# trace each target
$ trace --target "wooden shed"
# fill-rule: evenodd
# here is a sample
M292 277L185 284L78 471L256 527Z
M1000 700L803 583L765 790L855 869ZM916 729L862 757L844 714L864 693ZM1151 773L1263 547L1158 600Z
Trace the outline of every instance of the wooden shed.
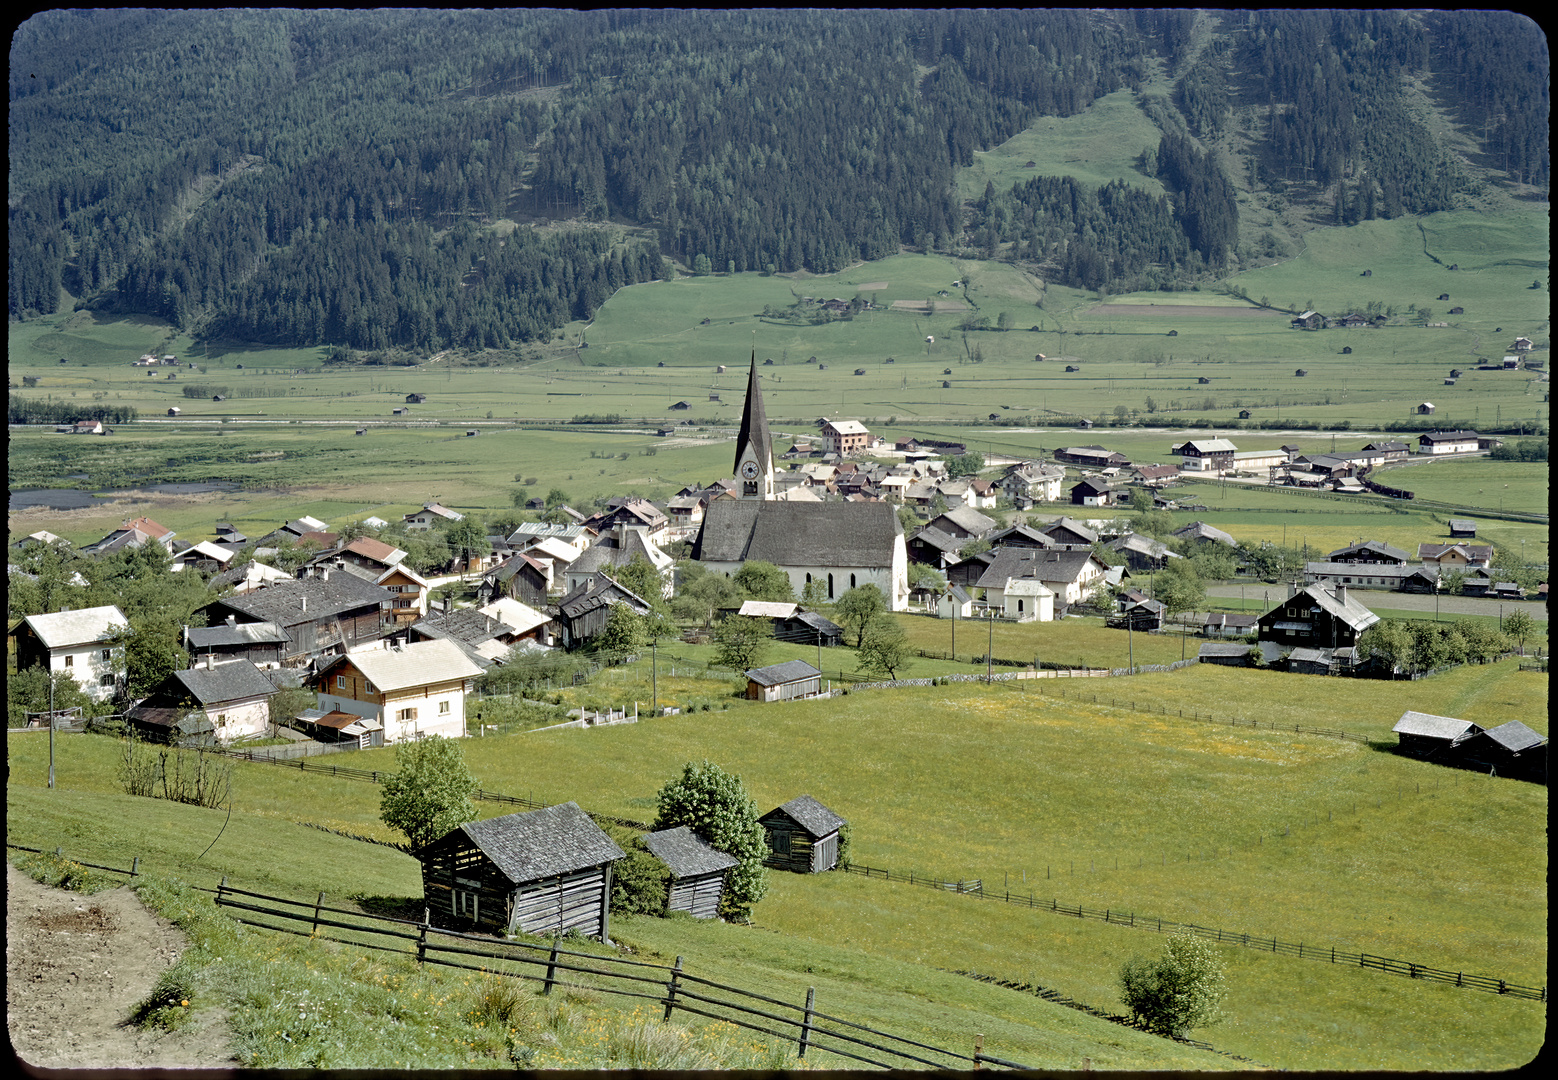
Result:
M1407 710L1392 729L1398 736L1400 753L1419 758L1447 760L1461 743L1482 730L1476 725L1466 720Z
M739 860L728 854L714 849L688 827L681 827L648 834L643 838L646 848L670 869L672 879L668 893L667 911L685 911L697 918L716 918L727 872L739 864Z
M1462 745L1462 763L1473 768L1488 768L1497 776L1522 779L1543 783L1547 782L1547 739L1516 719L1503 724L1468 737Z
M770 852L765 865L802 873L816 873L833 869L837 864L839 830L848 822L809 795L801 795L764 815L759 819L764 828Z
M425 899L429 908L452 922L494 932L560 933L572 930L605 938L608 933L612 864L627 856L573 801L540 810L467 823L415 852L422 865Z
M815 695L820 692L821 671L805 661L794 660L786 662L744 672L748 678L747 699L765 702L780 701Z

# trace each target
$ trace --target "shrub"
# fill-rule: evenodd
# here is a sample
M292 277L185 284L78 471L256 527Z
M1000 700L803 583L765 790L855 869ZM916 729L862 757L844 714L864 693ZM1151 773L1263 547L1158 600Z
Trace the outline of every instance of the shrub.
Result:
M153 1027L165 1030L172 1030L187 1021L191 1012L190 1003L194 996L194 969L182 959L162 973L151 991L132 1011L129 1022L140 1027Z
M641 837L623 845L628 857L614 865L610 909L613 914L630 914L661 915L666 911L671 874L665 864L648 852Z
M757 808L737 775L727 773L717 765L706 760L700 763L687 763L680 778L668 782L658 793L658 815L654 825L656 831L686 825L713 847L741 861L729 873L719 907L721 916L740 918L749 916L751 906L766 894L767 881L764 863L768 851L764 829L758 820Z
M1122 1003L1130 1010L1132 1017L1150 1031L1181 1038L1192 1028L1214 1024L1221 1018L1220 1005L1225 995L1222 957L1210 944L1190 934L1171 934L1166 942L1164 955L1156 960L1134 957L1122 966L1118 975Z

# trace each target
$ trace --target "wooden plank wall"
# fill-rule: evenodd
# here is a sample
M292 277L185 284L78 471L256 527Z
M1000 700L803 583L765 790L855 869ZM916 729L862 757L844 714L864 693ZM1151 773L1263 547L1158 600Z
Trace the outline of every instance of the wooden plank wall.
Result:
M453 921L466 921L477 929L500 933L508 927L512 902L511 887L507 879L476 846L461 833L457 838L448 838L422 857L425 904L443 919ZM461 905L456 892L475 895L475 918L471 920L468 906L463 917L458 909Z
M511 923L511 929L529 933L562 932L575 929L586 935L597 935L603 932L604 897L606 889L605 867L595 867L557 877L523 885L515 892L515 905Z
M668 911L686 911L698 918L716 918L719 900L723 889L724 871L717 871L711 873L673 881L670 888Z

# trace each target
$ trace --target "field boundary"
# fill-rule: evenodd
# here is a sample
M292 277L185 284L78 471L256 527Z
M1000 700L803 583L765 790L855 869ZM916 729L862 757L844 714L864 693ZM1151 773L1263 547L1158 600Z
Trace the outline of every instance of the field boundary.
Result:
M1059 905L1056 898L1047 906L1030 891L1027 895L986 891L980 881L949 883L936 878L898 873L897 882L928 887L1082 919L1090 919L1124 927L1151 931L1189 933L1207 940L1304 959L1361 967L1406 977L1453 983L1457 986L1525 999L1547 1001L1547 987L1528 987L1501 979L1433 968L1427 965L1368 954L1339 951L1335 948L1294 943L1264 937L1115 910ZM893 881L892 871L856 864L839 865L841 871Z
M558 973L593 976L597 992L644 999L664 1006L663 1020L670 1020L676 1009L795 1043L799 1061L811 1048L887 1069L902 1067L856 1053L856 1049L939 1069L979 1068L987 1064L1016 1069L1029 1067L983 1053L983 1036L976 1036L974 1053L969 1056L817 1011L814 988L809 988L802 1006L694 975L684 969L681 956L671 966L562 949L560 936L543 945L462 932L433 925L429 908L419 922L328 906L322 891L315 900L296 900L233 888L224 876L214 893L216 906L249 914L228 914L234 921L259 928L383 951L414 952L417 964L430 964L512 978L525 976L467 960L497 960L544 970L542 995L549 995L563 980ZM373 944L319 932L321 927L393 939L402 945ZM273 925L254 916L308 925L307 929ZM797 1018L779 1014L756 1003L799 1014ZM851 1049L825 1044L820 1038L849 1044ZM351 922L329 916L350 916Z

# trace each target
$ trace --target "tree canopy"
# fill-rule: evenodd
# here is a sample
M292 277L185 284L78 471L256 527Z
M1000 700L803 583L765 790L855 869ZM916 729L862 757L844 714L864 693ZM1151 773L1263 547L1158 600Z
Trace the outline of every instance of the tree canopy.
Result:
M1217 1023L1221 1016L1220 1005L1226 996L1223 960L1213 945L1191 934L1170 934L1165 944L1164 954L1157 959L1131 958L1120 968L1118 979L1122 1001L1133 1017L1152 1031L1181 1038L1191 1029Z
M464 823L478 818L471 801L480 784L471 776L459 743L441 736L430 737L398 744L395 751L397 771L385 780L381 788L381 819L384 824L403 833L413 849L423 847Z
M686 763L681 776L666 783L657 794L658 812L653 828L657 831L686 825L712 847L740 860L727 875L719 913L726 918L744 918L766 893L767 879L764 864L768 851L764 830L758 819L758 810L738 777L707 760Z

